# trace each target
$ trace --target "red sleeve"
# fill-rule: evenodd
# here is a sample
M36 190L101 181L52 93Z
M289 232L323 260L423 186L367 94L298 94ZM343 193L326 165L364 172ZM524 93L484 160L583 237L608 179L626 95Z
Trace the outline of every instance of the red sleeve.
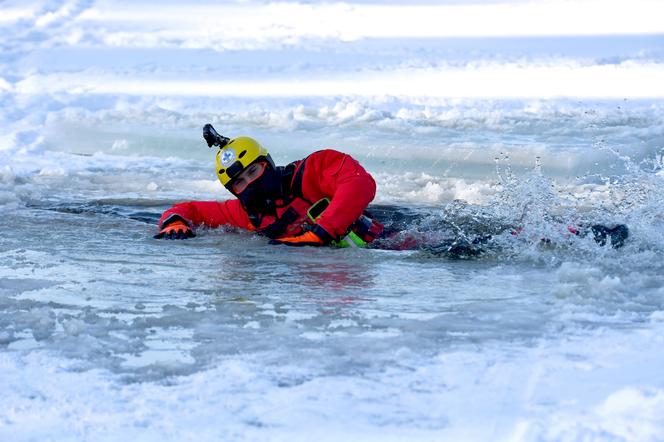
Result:
M159 225L161 227L163 221L173 214L178 215L183 218L193 226L203 225L208 227L215 228L222 225L229 225L247 229L251 225L247 214L242 207L239 200L234 199L222 202L210 201L196 201L179 203L166 210L160 218Z
M302 185L303 196L314 203L325 196L331 200L330 204L317 223L335 238L344 234L350 225L359 218L363 211L374 198L376 190L375 182L371 175L354 159L349 155L333 150L322 150L312 154L306 159Z

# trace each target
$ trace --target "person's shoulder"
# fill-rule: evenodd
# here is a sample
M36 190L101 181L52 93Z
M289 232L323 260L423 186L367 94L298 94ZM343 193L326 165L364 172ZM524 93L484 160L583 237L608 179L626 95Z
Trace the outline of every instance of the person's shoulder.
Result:
M342 157L349 157L350 155L340 151L334 149L326 148L324 149L318 150L309 155L305 160L311 160L316 161L323 160L336 159Z
M344 168L351 169L355 169L359 163L349 155L340 151L332 149L325 149L314 152L305 159L304 166L305 174L322 175L336 175Z
M309 156L318 155L347 155L347 154L338 150L330 148L324 148L315 151Z

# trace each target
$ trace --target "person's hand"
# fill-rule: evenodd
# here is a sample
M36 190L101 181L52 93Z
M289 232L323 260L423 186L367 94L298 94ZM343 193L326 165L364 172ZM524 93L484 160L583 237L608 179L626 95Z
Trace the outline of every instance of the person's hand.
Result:
M271 240L269 244L283 244L291 246L320 246L324 245L324 244L321 238L311 231L295 236L288 237L277 239Z
M163 238L171 240L176 239L185 239L195 237L195 235L192 229L185 222L180 220L176 220L162 227L161 231L158 234L154 235L154 239L159 239Z
M270 240L270 244L283 244L291 246L321 246L329 244L332 240L332 238L323 228L316 224L313 229L305 232L299 235Z

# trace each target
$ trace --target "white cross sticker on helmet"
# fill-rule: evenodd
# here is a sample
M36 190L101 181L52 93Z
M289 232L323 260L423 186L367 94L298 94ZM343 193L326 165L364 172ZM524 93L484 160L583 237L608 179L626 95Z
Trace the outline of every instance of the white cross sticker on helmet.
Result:
M235 152L233 149L224 149L221 154L221 158L220 158L222 166L226 167L230 166L234 161L236 157Z

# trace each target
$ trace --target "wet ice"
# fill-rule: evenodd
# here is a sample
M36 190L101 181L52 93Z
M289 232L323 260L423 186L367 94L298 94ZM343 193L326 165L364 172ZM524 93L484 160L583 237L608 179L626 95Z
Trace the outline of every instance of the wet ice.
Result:
M335 440L346 438L366 440L573 440L578 439L657 440L662 429L664 379L661 374L664 233L661 210L663 129L661 87L645 80L661 71L661 35L480 39L332 36L321 26L284 43L276 27L255 35L206 32L190 20L171 16L170 32L159 32L166 13L141 2L132 5L146 20L130 24L106 2L61 4L6 5L0 63L0 199L5 227L0 241L0 370L3 379L0 439L114 440L120 437L160 440ZM449 238L491 234L492 246L480 256L460 260L434 248L402 251L293 249L269 246L265 239L229 229L201 230L191 242L152 241L159 213L177 200L230 198L214 177L211 152L202 141L201 127L209 121L226 135L252 134L270 148L279 164L298 159L319 147L334 147L351 153L376 177L378 205L400 208L406 215L400 228L438 244ZM566 227L595 222L628 224L631 236L622 248L600 247L590 236L573 236ZM504 97L519 87L492 72L542 79L534 96ZM569 77L589 85L590 72L608 79L619 71L625 80L607 87L599 80L578 97L564 87ZM438 84L475 92L480 84L491 85L490 96L456 96ZM251 4L259 10L272 8L276 18L290 6ZM368 3L389 18L391 6ZM323 15L315 3L295 6ZM225 5L233 15L241 13L243 5Z

